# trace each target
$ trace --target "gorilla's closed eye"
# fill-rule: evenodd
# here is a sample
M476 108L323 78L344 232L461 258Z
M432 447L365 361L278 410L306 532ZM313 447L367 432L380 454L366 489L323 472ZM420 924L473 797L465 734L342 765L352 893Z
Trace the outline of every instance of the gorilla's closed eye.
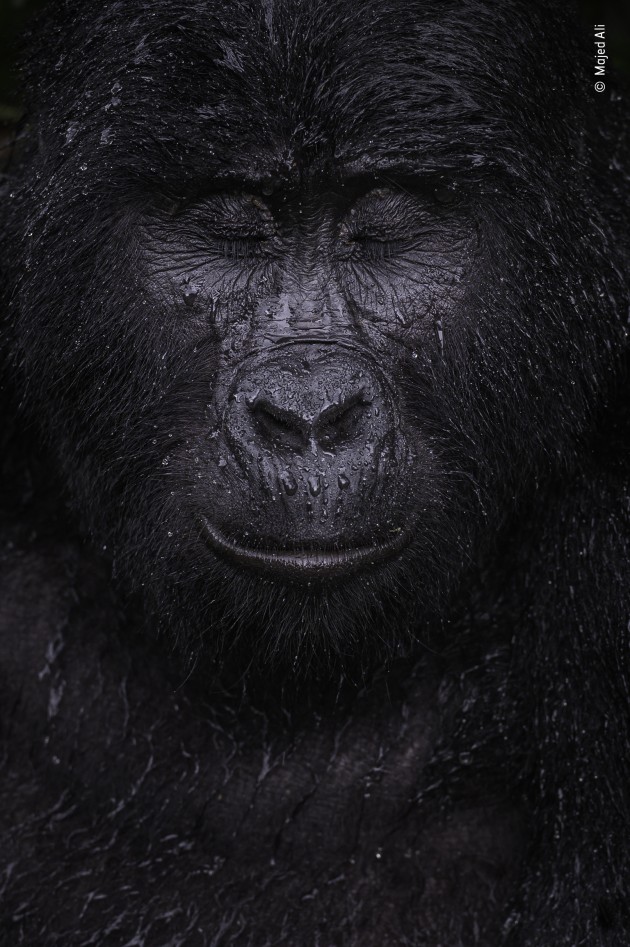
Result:
M226 257L240 259L250 256L256 256L261 250L263 244L275 235L275 228L272 216L264 201L255 195L247 194L217 193L195 198L177 198L167 197L160 200L159 207L161 214L176 218L178 235L187 237L197 244L203 244L205 248L211 248L218 254Z
M449 209L459 203L459 194L453 186L442 180L422 189L409 190L401 187L377 188L364 195L354 204L342 229L343 238L353 244L365 259L372 260L393 257L414 249L429 239L438 240L442 225L441 219L446 207Z

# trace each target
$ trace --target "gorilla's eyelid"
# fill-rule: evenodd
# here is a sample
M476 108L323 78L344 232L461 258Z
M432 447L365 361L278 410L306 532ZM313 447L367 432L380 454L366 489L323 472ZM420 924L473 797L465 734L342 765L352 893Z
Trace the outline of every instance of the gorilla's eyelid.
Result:
M267 206L262 195L266 193L260 181L228 178L226 179L214 179L201 182L172 184L164 183L158 192L157 199L164 202L170 202L185 207L191 207L217 197L222 197L230 199L248 199L261 208L268 210Z
M205 192L196 196L178 197L174 195L162 194L157 199L158 208L164 213L174 217L179 214L207 216L209 220L213 217L218 230L233 231L237 236L241 236L245 230L260 239L268 238L274 222L272 213L263 199L257 195L248 192L218 191L210 193ZM243 223L234 228L234 221L242 214ZM226 221L226 226L222 227L222 221Z

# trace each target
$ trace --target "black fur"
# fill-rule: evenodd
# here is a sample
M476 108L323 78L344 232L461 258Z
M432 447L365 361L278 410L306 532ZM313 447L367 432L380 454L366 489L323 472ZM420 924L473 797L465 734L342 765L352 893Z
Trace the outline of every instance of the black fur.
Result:
M195 945L617 947L630 943L628 663L630 525L627 443L629 196L627 114L617 78L599 95L593 91L593 37L562 4L468 0L435 7L421 0L234 0L83 2L63 0L30 36L24 72L30 107L2 191L3 508L0 616L2 738L0 940L2 946Z

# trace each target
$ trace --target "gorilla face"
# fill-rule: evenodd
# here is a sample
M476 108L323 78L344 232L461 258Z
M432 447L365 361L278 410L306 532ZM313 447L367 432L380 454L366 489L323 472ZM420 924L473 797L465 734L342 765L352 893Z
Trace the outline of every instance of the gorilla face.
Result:
M61 50L40 50L50 61L50 82L36 93L39 144L8 211L17 237L13 304L13 350L25 380L25 402L43 425L75 507L123 581L137 591L190 659L245 643L245 655L334 653L355 658L382 642L398 646L432 616L444 617L468 564L482 559L515 502L560 463L569 464L602 370L609 328L591 317L598 293L592 256L608 252L597 229L568 92L564 123L528 90L548 27L534 38L532 8L509 4L510 33L523 16L517 63L505 41L492 68L476 60L476 34L501 30L497 11L477 4L472 28L462 7L435 14L425 3L322 4L176 3L154 15L149 4L125 3L125 28L118 37L119 4L81 5ZM575 157L571 181L557 173Z
M175 435L161 460L177 483L177 496L190 498L186 520L193 519L210 554L257 575L321 584L340 579L402 555L416 532L429 529L436 516L435 464L432 432L405 400L404 387L418 384L416 363L420 347L440 353L434 336L457 296L457 283L476 242L475 229L465 212L441 208L426 187L409 191L389 175L390 187L377 187L372 173L367 180L347 179L342 172L318 182L293 185L247 182L242 189L205 194L191 201L169 201L167 212L156 211L143 228L144 285L152 308L180 319L179 335L208 366L194 378L206 377L205 392Z

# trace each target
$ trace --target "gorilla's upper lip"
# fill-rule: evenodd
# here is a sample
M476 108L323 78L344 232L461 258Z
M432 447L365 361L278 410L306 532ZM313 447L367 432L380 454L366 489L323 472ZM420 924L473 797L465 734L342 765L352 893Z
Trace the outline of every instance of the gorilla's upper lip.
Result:
M340 577L394 557L406 546L410 538L410 529L399 529L393 537L367 545L348 545L335 548L316 547L312 545L301 548L253 548L234 538L230 537L204 517L201 517L204 536L216 552L235 563L277 577L306 580Z

